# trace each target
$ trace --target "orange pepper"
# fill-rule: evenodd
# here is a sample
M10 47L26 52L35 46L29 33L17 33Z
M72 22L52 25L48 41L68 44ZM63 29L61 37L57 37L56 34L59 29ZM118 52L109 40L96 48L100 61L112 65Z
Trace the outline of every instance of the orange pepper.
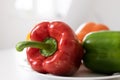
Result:
M109 29L106 25L102 24L98 24L94 22L88 22L84 24L79 27L76 32L77 38L80 39L78 40L82 42L84 37L85 37L85 35L91 32L99 31L104 30L109 30Z

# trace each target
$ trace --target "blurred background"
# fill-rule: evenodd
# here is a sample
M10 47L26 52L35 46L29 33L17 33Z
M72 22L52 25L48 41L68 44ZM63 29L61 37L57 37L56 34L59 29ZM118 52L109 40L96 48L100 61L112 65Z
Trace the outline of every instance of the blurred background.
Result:
M92 21L105 24L106 25L110 27L110 29L115 30L120 30L120 22L119 24L120 18L120 0L0 0L0 49L4 49L15 48L16 43L19 41L25 40L27 34L34 26L40 22L45 21L55 21L57 20L66 22L67 24L71 26L71 28L75 31L81 24L85 22Z

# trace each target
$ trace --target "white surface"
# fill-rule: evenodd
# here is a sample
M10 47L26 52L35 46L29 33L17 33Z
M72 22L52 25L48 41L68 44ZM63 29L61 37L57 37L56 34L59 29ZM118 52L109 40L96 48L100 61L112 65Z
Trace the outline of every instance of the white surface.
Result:
M15 54L14 56L15 52L14 50L1 50L0 53L0 80L16 80L16 73L15 60Z
M81 67L79 71L73 76L75 77L63 77L50 75L48 74L46 75L38 73L32 70L28 64L26 63L25 59L26 57L25 52L20 53L18 52L14 49L11 49L7 50L1 50L0 53L0 64L1 62L0 67L0 80L97 80L95 79L104 80L102 79L107 80L105 79L110 80L120 80L120 75L105 76L98 74L88 72L84 67Z
M49 74L42 74L32 70L29 66L24 65L20 65L22 66L19 66L19 72L21 73L25 73L21 76L20 80L40 80L38 79L45 80L120 80L120 74L117 73L113 75L108 75L96 74L89 71L85 68L84 67L83 65L76 74L72 76L68 77L57 76Z

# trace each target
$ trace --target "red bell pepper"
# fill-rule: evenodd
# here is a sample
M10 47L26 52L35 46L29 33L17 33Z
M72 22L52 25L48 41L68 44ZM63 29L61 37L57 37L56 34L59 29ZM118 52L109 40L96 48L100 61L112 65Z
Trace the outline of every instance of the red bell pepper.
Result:
M83 49L81 45L78 41L75 34L71 28L66 24L62 22L58 21L54 21L56 22L43 22L35 26L30 33L30 40L32 41L24 41L20 42L16 45L16 49L19 51L21 51L26 47L28 47L26 53L27 53L27 57L28 61L33 69L38 72L43 73L49 73L57 75L64 75L62 76L70 75L74 74L79 68L81 63L81 61L83 54Z

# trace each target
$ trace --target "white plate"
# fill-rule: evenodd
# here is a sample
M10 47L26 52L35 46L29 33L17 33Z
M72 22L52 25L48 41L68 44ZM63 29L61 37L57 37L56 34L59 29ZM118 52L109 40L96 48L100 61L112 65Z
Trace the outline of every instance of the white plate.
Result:
M75 75L68 77L58 76L50 74L45 74L39 73L31 69L31 68L27 63L25 59L22 65L19 65L19 71L21 71L21 72L24 76L24 78L21 79L22 80L22 79L27 80L34 80L32 79L37 80L120 80L120 74L118 73L116 73L112 75L107 75L97 74L90 71L86 68L84 67L86 66L82 65ZM25 78L27 76L29 76L29 78Z
M17 69L18 74L19 78L19 80L120 80L120 73L116 73L112 75L108 75L98 74L94 73L89 70L83 65L81 65L80 69L72 76L68 77L58 76L50 74L45 74L39 73L31 69L31 68L27 62L26 57L26 52L24 51L25 52L21 53L16 52Z

